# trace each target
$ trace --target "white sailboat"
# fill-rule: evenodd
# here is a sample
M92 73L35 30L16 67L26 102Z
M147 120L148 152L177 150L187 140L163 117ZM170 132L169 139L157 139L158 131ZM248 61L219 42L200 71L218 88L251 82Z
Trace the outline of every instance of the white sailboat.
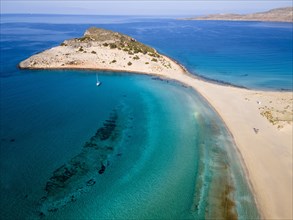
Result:
M98 74L96 74L96 86L100 86L101 83L98 78Z

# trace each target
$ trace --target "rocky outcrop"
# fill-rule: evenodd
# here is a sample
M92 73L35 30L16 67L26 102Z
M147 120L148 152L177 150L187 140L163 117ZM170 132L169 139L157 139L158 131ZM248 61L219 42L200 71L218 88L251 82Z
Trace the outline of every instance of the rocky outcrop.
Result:
M137 40L129 36L116 32L99 28L93 27L85 31L83 37L66 40L58 46L44 51L30 57L19 64L19 67L23 69L89 69L102 70L117 71L138 72L154 74L160 74L163 72L170 74L177 72L186 72L183 68L174 61L163 55L158 53L155 49L137 41Z

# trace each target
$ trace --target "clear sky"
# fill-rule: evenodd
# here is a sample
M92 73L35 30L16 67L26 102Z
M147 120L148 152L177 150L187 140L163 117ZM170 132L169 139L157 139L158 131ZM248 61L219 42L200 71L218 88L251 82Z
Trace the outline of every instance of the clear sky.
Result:
M274 8L292 6L292 1L282 0L276 0L272 1L268 0L230 0L226 1L216 0L210 0L200 1L194 0L186 1L174 0L169 1L165 0L161 1L157 0L148 1L140 0L124 1L120 0L110 1L101 1L97 0L87 1L53 0L33 0L29 1L21 0L13 1L15 0L1 0L1 13L22 13L45 14L81 14L88 15L86 14L99 15L160 15L164 16L171 15L200 15L214 13L245 13L263 11Z

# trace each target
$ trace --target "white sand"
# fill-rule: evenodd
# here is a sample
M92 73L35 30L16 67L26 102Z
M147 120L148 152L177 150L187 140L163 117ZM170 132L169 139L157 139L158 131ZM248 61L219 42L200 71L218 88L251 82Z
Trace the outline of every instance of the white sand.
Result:
M282 102L291 103L291 114L292 112L292 100L293 96L292 92L264 92L248 90L214 84L194 79L182 74L176 74L175 79L191 86L205 97L216 110L223 119L233 136L236 144L243 159L243 162L246 168L248 177L250 181L259 207L262 214L265 219L292 219L292 197L293 193L292 188L292 113L290 121L284 123L287 124L282 124L283 128L279 129L260 114L259 108L267 100L273 100L270 106L278 108L277 101L279 97L283 98ZM259 129L256 134L253 128ZM256 102L262 100L260 105Z

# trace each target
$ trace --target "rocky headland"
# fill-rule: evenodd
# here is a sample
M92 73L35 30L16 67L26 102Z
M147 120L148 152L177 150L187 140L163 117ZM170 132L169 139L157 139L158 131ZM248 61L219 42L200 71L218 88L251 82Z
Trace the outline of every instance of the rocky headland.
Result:
M87 29L82 37L66 40L58 46L57 46L34 55L20 63L19 67L23 69L89 69L115 71L121 71L156 74L160 74L163 72L170 74L174 72L184 72L183 68L169 58L159 53L154 49L137 41L133 38L123 34L99 28L94 27Z

